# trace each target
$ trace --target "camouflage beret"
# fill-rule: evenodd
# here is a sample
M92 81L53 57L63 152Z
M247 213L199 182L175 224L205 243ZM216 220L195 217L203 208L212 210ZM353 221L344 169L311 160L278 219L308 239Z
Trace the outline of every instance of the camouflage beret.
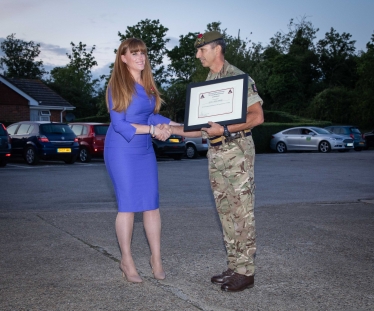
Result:
M201 47L207 44L224 38L223 37L220 32L214 31L210 31L212 32L207 32L203 34L199 34L195 42L194 47L197 48Z

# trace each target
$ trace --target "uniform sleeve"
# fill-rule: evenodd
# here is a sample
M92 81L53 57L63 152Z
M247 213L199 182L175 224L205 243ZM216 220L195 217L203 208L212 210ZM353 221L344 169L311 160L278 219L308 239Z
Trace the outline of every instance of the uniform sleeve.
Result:
M115 132L116 132L123 136L126 140L126 141L130 142L134 136L136 132L136 129L130 122L126 121L126 112L117 112L112 109L113 105L111 96L109 94L109 109L110 113L111 123Z
M159 114L156 114L152 113L148 119L148 124L156 125L161 124L168 124L170 123L170 119L163 116Z
M261 105L263 105L263 101L261 97L258 94L255 82L251 77L248 77L248 95L247 104L247 108L254 104L258 102L260 102Z

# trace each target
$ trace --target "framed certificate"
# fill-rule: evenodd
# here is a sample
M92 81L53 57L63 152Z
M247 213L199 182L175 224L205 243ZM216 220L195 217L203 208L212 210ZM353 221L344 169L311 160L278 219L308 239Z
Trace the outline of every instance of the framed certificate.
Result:
M239 123L243 123L246 121L248 86L248 74L233 76L215 80L206 81L199 83L190 83L187 88L184 127L184 131L197 130L203 127L209 127L208 121L215 122L224 125Z

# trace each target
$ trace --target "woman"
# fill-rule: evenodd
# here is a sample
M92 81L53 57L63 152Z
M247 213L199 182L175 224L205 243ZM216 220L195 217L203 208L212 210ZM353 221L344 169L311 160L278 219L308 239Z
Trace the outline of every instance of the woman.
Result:
M106 166L113 183L115 190L118 207L118 212L115 224L116 232L122 256L120 267L128 282L140 283L142 280L137 271L131 253L131 242L135 212L143 212L143 222L151 252L150 263L155 278L163 280L166 276L162 266L160 248L161 222L159 210L158 180L157 163L152 144L152 136L164 141L170 136L170 132L157 126L161 124L177 124L158 114L161 104L161 99L153 78L145 44L140 39L132 38L122 42L118 49L112 73L108 85L106 99L108 108L110 112L111 123L106 136L104 157Z

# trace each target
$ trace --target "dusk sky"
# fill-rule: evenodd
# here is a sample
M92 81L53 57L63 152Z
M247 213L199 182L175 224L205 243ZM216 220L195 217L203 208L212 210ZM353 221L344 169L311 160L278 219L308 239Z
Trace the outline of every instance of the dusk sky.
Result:
M270 39L277 31L288 32L287 25L292 17L296 22L305 16L319 30L317 39L321 39L332 27L340 33L346 32L351 34L357 50L366 50L366 45L374 31L374 0L315 0L311 1L301 0L268 0L256 1L248 0L226 1L221 0L211 1L199 1L195 0L183 1L162 0L154 1L146 0L142 1L114 0L101 1L95 0L0 0L0 41L15 32L16 38L42 44L40 57L43 61L45 68L49 70L56 66L64 66L69 62L65 52L71 53L70 41L77 44L81 41L89 47L96 45L94 56L98 63L96 74L109 74L108 65L114 61L114 50L119 44L118 31L125 33L127 26L133 26L145 19L158 19L162 25L168 28L167 37L171 39L167 48L171 48L177 44L180 35L185 35L189 32L204 32L208 23L220 21L222 29L227 29L227 34L237 36L239 29L242 39L247 38L256 43L268 44Z

